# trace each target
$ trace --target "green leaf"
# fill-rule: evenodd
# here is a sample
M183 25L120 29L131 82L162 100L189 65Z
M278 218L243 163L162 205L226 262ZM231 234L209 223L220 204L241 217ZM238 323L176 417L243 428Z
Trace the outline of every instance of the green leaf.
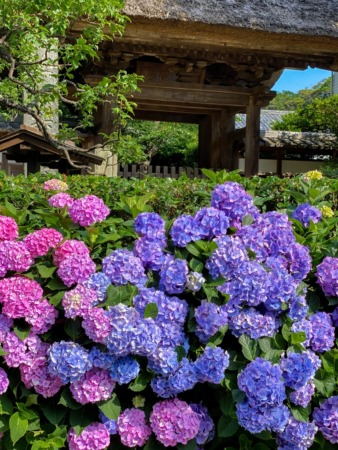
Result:
M237 403L241 403L242 402L245 400L245 394L242 390L238 389L233 389L231 392L233 400Z
M28 336L30 333L30 327L28 326L14 325L14 329L13 329L15 334L22 340L23 340L28 337Z
M260 351L258 341L250 338L250 337L246 335L242 335L239 339L239 343L241 344L242 348L242 352L244 356L247 360L252 361L260 355Z
M306 333L302 331L303 332L291 332L291 344L298 344L303 343L306 339Z
M65 291L60 291L53 295L49 296L48 299L49 303L52 305L58 307L56 306L60 305L63 298L65 294Z
M57 268L58 267L52 266L54 267L49 267L45 265L41 264L36 265L37 268L40 276L42 277L40 278L49 278L53 275Z
M187 444L178 444L177 446L177 450L196 450L197 446L197 443L195 439L193 439L189 441L188 440Z
M238 430L239 427L238 422L236 419L229 419L228 417L222 416L221 417L217 426L217 431L218 437L221 437L226 438L235 435Z
M58 425L62 418L66 415L68 411L67 408L61 405L57 405L53 404L53 399L52 399L45 402L41 402L40 405L42 411L45 416L50 423L54 425Z
M308 408L304 408L300 406L291 406L290 408L293 415L296 420L303 422L308 422L310 411L310 409Z
M144 390L147 386L148 385L151 378L151 377L150 373L146 372L143 372L139 374L134 381L130 383L128 387L131 391L136 392L140 392Z
M113 393L111 399L108 400L103 402L98 402L98 406L99 408L108 419L113 420L117 420L118 417L120 413L121 409L120 401L115 393Z
M226 326L220 327L220 328L218 332L217 332L210 338L209 339L207 343L210 344L212 344L214 346L218 346L223 342L224 336L228 329L228 325L224 325Z
M109 285L107 292L107 297L106 301L100 304L100 306L114 306L120 303L127 304L125 305L132 306L132 299L137 295L138 291L137 287L128 283L122 286L117 286Z
M144 317L145 319L148 318L156 319L156 318L158 315L158 307L156 303L148 303L145 309L144 313Z
M187 356L186 353L186 351L183 346L178 346L175 349L176 354L177 352L177 358L179 362L181 362L183 358Z
M0 415L11 415L13 410L13 405L11 401L9 400L7 396L3 395L1 395L0 398Z
M324 368L326 372L336 374L338 374L338 351L337 349L333 349L321 355L321 359L323 364L323 368Z
M331 397L335 389L336 384L336 380L334 374L330 373L327 373L325 370L322 369L318 370L314 379L314 383L316 388L319 393L325 397Z
M195 272L197 272L201 273L204 267L203 263L201 261L194 258L192 258L189 263L190 268Z
M62 405L69 409L73 410L77 410L81 408L82 407L73 397L68 387L67 387L62 391L58 405Z
M75 319L70 319L66 320L64 327L64 329L67 335L74 341L76 341L83 331L79 317Z
M191 253L194 256L198 258L200 258L202 256L202 252L200 250L196 245L195 243L190 243L186 245L186 248L190 254Z
M66 287L62 281L58 279L51 279L46 286L51 290L54 291L65 290L66 288Z
M215 287L223 285L226 281L226 279L225 278L220 276L216 279L208 282L204 284L209 287Z
M17 441L23 437L25 435L28 428L28 420L26 419L22 419L20 416L19 412L15 412L10 418L9 422L10 434L10 435L13 445L15 445Z
M250 225L255 222L255 219L250 215L245 215L242 219L242 224L243 226L248 225Z

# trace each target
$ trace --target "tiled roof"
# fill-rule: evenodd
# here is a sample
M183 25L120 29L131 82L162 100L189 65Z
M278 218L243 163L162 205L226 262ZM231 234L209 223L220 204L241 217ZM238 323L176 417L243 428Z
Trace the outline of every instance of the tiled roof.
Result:
M268 110L261 110L260 123L260 129L263 131L267 131L271 130L271 127L272 123L276 121L281 119L283 115L290 113L291 111ZM236 120L235 124L236 128L242 128L246 126L246 115L244 114L237 114L236 116Z
M338 139L334 134L324 133L302 132L278 131L261 131L261 143L266 146L271 147L294 147L306 149L327 150L338 149Z

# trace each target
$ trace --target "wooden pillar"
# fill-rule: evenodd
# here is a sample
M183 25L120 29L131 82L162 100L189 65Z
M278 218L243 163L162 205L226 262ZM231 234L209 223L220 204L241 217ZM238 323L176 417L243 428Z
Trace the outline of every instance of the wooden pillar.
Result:
M211 150L210 146L211 144L211 122L212 120L210 115L202 117L199 123L199 138L198 161L198 166L201 168L211 168L211 160L210 156Z
M256 100L254 96L250 96L249 100L249 104L246 109L246 124L245 147L245 176L248 177L258 174L259 160L259 150L260 128L260 106L257 106Z
M230 134L235 128L235 115L227 116L224 111L223 116L225 117L222 120L222 139L221 162L221 167L229 171L238 169L239 161L236 157L236 153L234 151L234 141Z
M202 118L199 124L199 157L198 163L199 167L209 168L214 170L223 168L222 153L224 150L224 127L225 115L223 111L215 111Z
M34 174L40 171L39 155L39 151L35 150L30 150L28 154L27 169L27 173L30 174Z

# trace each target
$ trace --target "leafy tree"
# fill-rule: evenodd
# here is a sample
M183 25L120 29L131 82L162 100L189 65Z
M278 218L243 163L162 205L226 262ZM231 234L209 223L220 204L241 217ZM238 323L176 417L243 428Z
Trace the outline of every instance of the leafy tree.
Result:
M294 112L283 116L280 121L274 123L272 128L276 130L281 130L307 132L327 132L336 134L338 137L338 94L325 98L317 98L311 103L299 108Z
M39 129L50 143L64 152L70 164L78 168L70 159L68 152L71 146L66 142L70 139L76 142L79 140L77 130L93 125L93 117L98 103L110 101L115 115L115 127L113 135L105 136L104 143L115 141L135 105L127 99L127 95L137 89L138 76L120 72L115 76L102 78L95 86L91 86L82 81L78 74L83 64L96 58L99 45L104 41L113 39L117 35L122 34L128 18L121 13L124 0L0 0L0 113L6 120L11 120L18 114L27 114L32 117ZM60 117L68 111L63 105L68 105L79 119L74 128L62 124L57 136L52 135L47 125L48 121L55 112L55 105L59 105ZM54 67L53 82L46 80L46 72Z

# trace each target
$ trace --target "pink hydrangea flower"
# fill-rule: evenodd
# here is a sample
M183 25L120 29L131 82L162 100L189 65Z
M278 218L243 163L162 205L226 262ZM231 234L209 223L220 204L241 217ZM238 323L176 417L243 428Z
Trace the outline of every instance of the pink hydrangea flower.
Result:
M69 188L68 187L67 183L58 179L52 179L45 182L43 188L44 186L44 190L49 191L57 191L62 192L67 190Z
M7 271L24 272L28 270L31 266L33 264L33 260L31 256L24 243L20 242L12 241L4 241L0 243L0 278L6 275Z
M64 259L70 256L76 255L80 255L87 256L90 252L87 246L83 242L78 240L73 239L71 240L66 240L55 249L53 256L53 263L58 267Z
M146 422L145 413L139 409L134 408L124 410L118 417L117 425L118 433L121 439L122 444L128 447L132 447L141 446L145 445L152 432L150 426Z
M83 285L79 284L75 288L71 290L66 292L62 300L62 304L65 313L65 317L70 318L80 317L84 317L88 314L88 310L92 307L93 304L97 302L97 294L94 290Z
M3 356L6 363L9 367L18 367L25 361L26 353L26 346L22 340L13 332L9 332L5 334L3 342L3 350L7 353Z
M70 389L72 394L76 401L82 404L93 403L109 399L115 386L115 383L110 376L108 370L102 369L94 368L88 371L77 380L71 384Z
M73 204L74 200L69 194L65 193L59 193L50 197L48 201L49 205L54 208L68 208Z
M0 395L7 391L8 385L9 387L9 380L6 372L1 368L0 369Z
M97 222L101 222L109 215L110 211L108 207L104 203L102 200L94 195L87 195L74 201L69 209L69 213L70 217L74 223L77 223L82 226L90 226Z
M109 446L110 442L110 435L105 426L101 423L96 422L86 427L78 436L72 428L68 434L67 439L69 450L103 450Z
M34 303L30 308L28 313L25 317L26 322L31 325L31 332L37 334L45 333L53 326L58 316L58 312L56 308L49 303L45 298L43 301L38 303Z
M30 253L33 258L46 255L51 248L54 248L62 241L63 237L61 233L54 229L50 228L43 228L29 234L25 237L23 241L27 249Z
M58 275L65 285L69 287L73 285L73 284L82 283L88 279L96 270L95 264L92 260L89 255L76 255L76 254L63 259L58 268L57 273Z
M87 315L84 318L82 322L82 326L85 331L86 335L93 341L97 343L106 344L106 339L112 330L112 326L108 317L103 309L98 307L94 307L89 310Z
M8 241L17 239L19 235L18 230L18 226L14 219L10 217L4 216L0 216L0 241Z
M199 430L200 422L198 415L187 403L176 398L170 400L166 400L155 404L150 417L150 421L151 427L157 438L165 447L170 446L175 446L179 443L185 444L196 436Z

